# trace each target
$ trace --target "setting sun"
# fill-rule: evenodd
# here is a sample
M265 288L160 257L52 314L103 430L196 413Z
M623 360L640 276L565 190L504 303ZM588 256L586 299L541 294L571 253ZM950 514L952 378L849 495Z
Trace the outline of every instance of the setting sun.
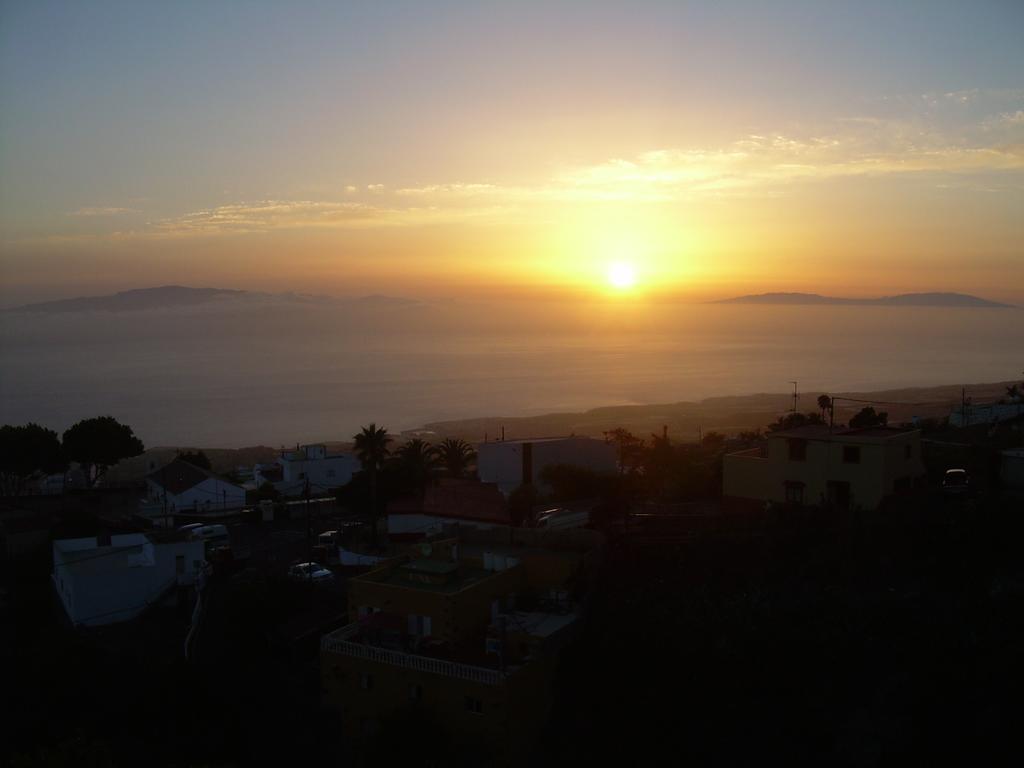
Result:
M633 287L636 282L636 274L635 270L631 264L620 262L610 264L608 271L607 277L609 284L618 289L627 289Z

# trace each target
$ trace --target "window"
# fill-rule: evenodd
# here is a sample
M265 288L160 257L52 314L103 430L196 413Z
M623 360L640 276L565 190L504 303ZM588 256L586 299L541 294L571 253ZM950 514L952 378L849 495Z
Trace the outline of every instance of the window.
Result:
M185 555L176 555L175 561L176 573L179 575L183 575L185 572Z
M483 704L481 700L466 695L465 700L465 707L467 711L478 714L482 714L483 708Z
M364 690L371 690L373 687L373 677L371 673L361 672L360 675L360 688Z
M301 480L305 480L306 478L306 473L302 472L300 474L299 472L298 479Z
M416 702L422 700L423 690L421 685L417 684L409 684L409 701Z
M325 475L329 478L334 478L335 476L335 470L331 469L329 469Z
M909 444L905 445L904 453L905 459L908 460L912 458L913 452L913 446Z
M849 464L859 464L861 457L861 451L859 446L843 446L843 462Z
M789 461L805 461L807 450L807 440L796 438L792 438L787 441L788 445Z
M804 490L805 485L803 482L791 481L785 482L785 499L787 503L796 504L803 504Z

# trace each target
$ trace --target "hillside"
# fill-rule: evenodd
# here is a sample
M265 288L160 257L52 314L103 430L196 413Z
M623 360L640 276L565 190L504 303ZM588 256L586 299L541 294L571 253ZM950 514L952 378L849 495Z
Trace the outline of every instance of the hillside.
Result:
M810 293L777 292L752 295L748 295L720 300L713 303L726 304L802 305L836 305L897 306L970 307L1004 308L1011 306L967 294L934 292L926 293L911 293L875 298L851 298L833 297Z
M544 437L573 434L599 437L606 431L622 426L642 436L660 432L666 425L672 438L683 441L696 440L700 430L735 434L741 431L763 428L792 407L792 395L784 393L762 393L743 396L718 397L697 401L647 405L601 407L582 412L553 413L529 417L490 417L427 423L422 429L435 432L441 437L455 436L470 440L495 439L504 427L506 438ZM962 388L958 385L941 386L862 392L835 392L834 396L863 400L874 400L905 405L878 405L877 409L888 411L892 422L908 421L913 417L947 416L951 408L960 402ZM1000 398L1012 381L967 386L968 394L977 402ZM843 422L860 409L862 404L837 402L836 421ZM804 411L817 411L816 399L822 392L811 391L800 394L799 408Z

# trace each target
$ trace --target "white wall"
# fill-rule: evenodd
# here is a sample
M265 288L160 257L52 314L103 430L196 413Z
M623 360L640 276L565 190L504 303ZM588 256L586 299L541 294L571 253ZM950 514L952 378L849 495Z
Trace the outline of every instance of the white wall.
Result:
M224 509L239 509L245 506L245 490L241 487L218 478L209 477L195 486L179 494L167 493L167 514L194 512L212 512ZM157 482L148 479L150 498L162 503L164 490Z
M74 625L96 626L128 620L138 615L176 585L191 585L204 561L203 542L197 541L154 543L141 533L112 537L110 546L98 546L96 538L54 541L54 585L70 619ZM184 573L177 573L177 558L183 556Z
M321 494L329 489L345 485L350 481L353 475L360 467L358 460L353 453L343 453L328 455L322 458L306 458L305 454L293 454L296 458L285 457L278 460L282 467L282 482L274 486L285 495L299 495L303 493L307 478L313 494ZM319 455L316 451L309 455Z
M523 482L523 460L526 444L531 445L532 461L531 481L541 490L546 490L539 480L544 467L560 464L571 465L596 471L613 473L617 471L617 460L614 446L598 439L582 437L563 438L532 441L502 441L482 443L477 446L478 475L481 481L497 484L502 493L508 495Z

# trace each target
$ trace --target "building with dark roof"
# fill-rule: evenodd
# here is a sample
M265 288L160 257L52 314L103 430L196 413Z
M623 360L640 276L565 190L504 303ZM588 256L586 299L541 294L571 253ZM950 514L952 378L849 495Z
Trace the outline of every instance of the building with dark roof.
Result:
M148 475L146 479L149 507L154 515L208 515L242 508L245 504L245 490L215 474L180 459L175 460Z

